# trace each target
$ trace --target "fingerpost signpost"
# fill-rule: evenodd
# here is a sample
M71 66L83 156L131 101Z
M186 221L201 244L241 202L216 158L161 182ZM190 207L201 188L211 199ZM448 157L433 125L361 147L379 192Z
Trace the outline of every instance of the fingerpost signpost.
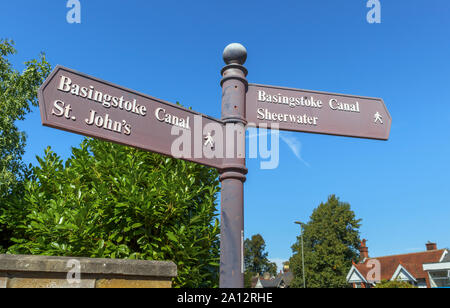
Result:
M391 124L391 118L382 99L293 89L247 83L247 69L243 66L247 57L247 51L241 44L233 43L224 48L223 57L226 64L221 72L222 102L222 116L219 120L165 101L107 82L58 65L40 88L38 94L42 121L43 125L79 134L146 150L216 168L220 172L221 192L220 278L220 288L244 288L244 184L247 172L245 161L245 130L248 126L270 128L273 124L283 130L383 140L388 140Z

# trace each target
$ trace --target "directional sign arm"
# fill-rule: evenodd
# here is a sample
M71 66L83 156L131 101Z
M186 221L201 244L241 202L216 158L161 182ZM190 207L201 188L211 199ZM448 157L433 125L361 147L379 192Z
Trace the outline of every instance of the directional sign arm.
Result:
M95 78L61 66L57 66L38 91L41 115L43 125L83 135L142 149L220 169L223 161L223 155L208 155L208 149L204 145L203 137L209 134L213 138L215 131L225 131L223 122L177 105Z
M361 138L385 140L389 138L391 123L391 117L382 99L350 95L338 94L261 85L250 84L246 99L246 114L249 125L269 127L275 123L283 130L343 136Z

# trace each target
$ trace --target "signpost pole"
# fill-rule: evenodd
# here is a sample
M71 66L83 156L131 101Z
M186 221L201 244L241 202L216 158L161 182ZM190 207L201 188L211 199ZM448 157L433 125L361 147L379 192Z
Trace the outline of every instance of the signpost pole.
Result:
M247 69L242 65L246 62L247 53L244 46L235 43L227 46L224 51L223 58L227 65L222 70L222 120L227 127L240 127L240 130L233 130L233 139L234 145L243 145L243 153L224 158L224 164L220 171L221 193L221 208L220 267L220 288L244 288L244 250L243 246L244 236L244 212L243 208L244 200L244 183L246 179L247 168L245 166L245 107L246 93L248 88L247 75ZM227 146L230 139L229 129L226 134Z

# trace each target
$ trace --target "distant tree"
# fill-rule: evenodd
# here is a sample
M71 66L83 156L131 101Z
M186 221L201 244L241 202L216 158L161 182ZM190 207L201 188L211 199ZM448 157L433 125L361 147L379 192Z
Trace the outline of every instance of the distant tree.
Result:
M37 95L37 89L43 82L50 72L51 68L49 63L47 62L44 54L40 55L39 59L35 59L25 62L25 68L22 73L14 69L8 58L17 53L14 47L14 42L11 40L0 39L0 253L9 243L9 234L5 229L1 214L6 205L4 201L8 198L14 198L13 194L21 194L21 184L27 173L27 169L22 160L22 156L24 153L26 138L25 133L19 130L16 124L17 120L24 120L26 115L31 111L31 106L38 106Z
M85 139L80 147L72 148L72 156L65 162L48 148L44 157L37 157L39 165L33 168L31 177L26 182L23 197L9 204L2 215L10 234L13 245L7 247L7 253L40 255L172 261L177 265L178 275L173 284L178 287L218 287L219 237L220 229L217 213L218 174L215 169L116 144L93 139Z
M376 284L374 288L418 288L407 282L395 280L393 281L384 280L377 284Z
M359 234L360 220L355 218L355 213L350 209L350 204L341 202L335 195L331 195L326 203L321 203L313 212L308 223L304 225L303 233L305 266L306 288L341 288L349 286L346 281L346 276L352 265L352 260L356 260L359 254L358 250L360 243ZM290 267L295 277L291 285L293 287L303 287L302 256L301 250L300 235L292 248L294 254L290 260Z
M277 270L278 270L277 266L275 262L270 262L270 260L267 264L264 272L267 273L268 273L272 276L276 276L277 274Z
M255 278L255 274L251 272L246 270L244 274L244 288L251 288L252 286L252 280Z
M266 247L265 242L263 238L260 234L256 234L251 237L251 239L246 239L244 242L244 262L245 266L246 278L248 284L248 279L258 274L263 275L264 273L268 273L274 276L277 274L277 265L274 263L269 261L267 257L269 253L265 251Z

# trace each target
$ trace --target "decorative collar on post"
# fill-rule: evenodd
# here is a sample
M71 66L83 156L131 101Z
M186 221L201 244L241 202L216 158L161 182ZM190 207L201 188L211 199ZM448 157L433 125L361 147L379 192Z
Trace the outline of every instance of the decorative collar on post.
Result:
M223 59L226 64L221 71L223 77L220 83L224 91L223 95L226 100L223 102L222 109L222 119L225 123L229 122L247 124L245 116L245 95L248 89L248 82L246 78L248 71L243 65L247 58L247 51L245 47L238 43L232 43L225 48L223 54ZM238 83L232 82L227 84L227 82L232 80L239 81ZM244 85L243 90L238 88ZM242 107L238 105L242 103Z

